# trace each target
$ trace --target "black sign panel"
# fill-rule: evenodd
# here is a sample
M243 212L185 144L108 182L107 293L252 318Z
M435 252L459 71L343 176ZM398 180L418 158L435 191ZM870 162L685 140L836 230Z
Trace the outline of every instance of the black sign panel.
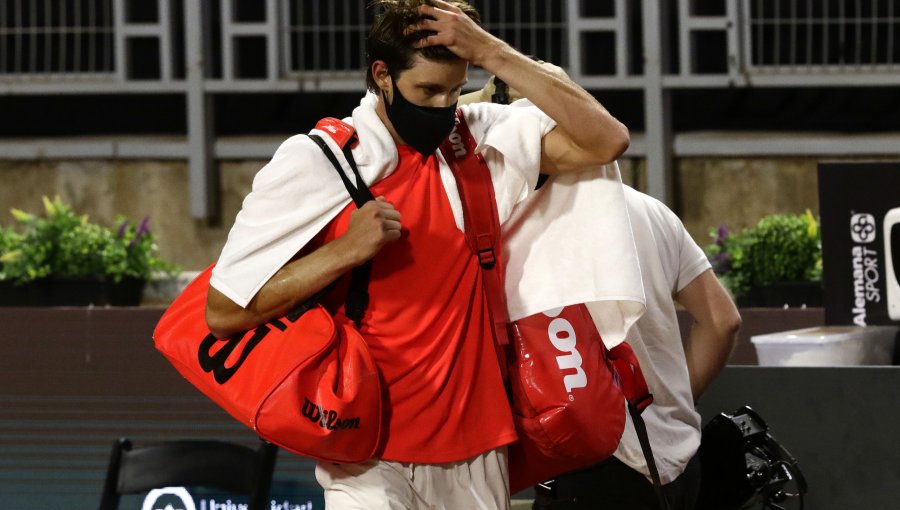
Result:
M869 162L852 163L824 163L819 165L818 174L823 254L823 276L825 292L825 320L828 325L887 325L900 323L900 162L879 163Z

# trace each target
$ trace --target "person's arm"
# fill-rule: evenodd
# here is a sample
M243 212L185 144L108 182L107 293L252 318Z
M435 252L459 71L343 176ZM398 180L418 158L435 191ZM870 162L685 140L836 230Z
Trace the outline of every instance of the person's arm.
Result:
M685 349L692 392L696 401L726 364L735 344L737 333L741 324L741 318L730 296L718 280L713 271L709 269L702 273L675 295L675 300L685 308L694 320L688 344Z
M614 161L626 150L630 142L628 129L616 119L590 94L562 73L556 73L522 54L481 28L458 8L440 0L434 0L436 7L425 5L420 7L420 14L434 18L424 20L410 27L408 31L429 30L437 33L420 40L418 47L444 45L458 56L498 77L527 98L556 122L558 126L544 137L542 145L542 172L552 174L579 170Z
M380 197L351 213L348 229L343 235L311 252L283 266L260 290L244 309L215 288L210 287L206 304L206 320L211 332L218 338L225 338L286 314L292 309L321 290L348 271L375 256L384 245L400 238L401 232L400 213L389 203Z

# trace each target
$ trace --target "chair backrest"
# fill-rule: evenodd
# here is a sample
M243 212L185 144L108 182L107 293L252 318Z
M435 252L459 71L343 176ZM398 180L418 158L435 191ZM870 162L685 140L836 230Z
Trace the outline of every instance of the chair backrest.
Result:
M272 444L262 441L256 450L232 443L208 440L190 440L166 442L133 449L130 440L122 438L116 441L113 447L99 510L117 510L121 494L136 494L159 488L178 486L204 487L226 491L232 494L249 496L248 510L263 510L269 507L269 493L278 448Z

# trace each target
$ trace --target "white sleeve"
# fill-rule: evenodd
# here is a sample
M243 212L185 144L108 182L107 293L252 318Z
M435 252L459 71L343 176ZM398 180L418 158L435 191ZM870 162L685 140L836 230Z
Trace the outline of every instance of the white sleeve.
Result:
M634 202L635 206L643 207L646 212L649 228L651 228L668 288L672 294L679 292L699 275L711 266L706 256L702 250L687 232L680 218L663 203L650 196L631 191L637 198Z
M475 103L461 107L472 135L477 144L476 151L482 154L491 172L501 225L510 217L513 207L526 198L535 187L540 171L542 138L556 126L556 122L525 99L508 106L489 103Z
M678 242L680 246L678 261L678 272L677 279L674 286L674 292L679 292L706 270L712 267L707 257L701 248L692 238L683 225L680 219L669 211L674 218L677 225L677 235Z

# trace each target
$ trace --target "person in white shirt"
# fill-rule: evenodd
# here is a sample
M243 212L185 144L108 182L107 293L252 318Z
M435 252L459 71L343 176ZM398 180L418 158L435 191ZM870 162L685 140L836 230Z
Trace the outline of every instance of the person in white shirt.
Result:
M658 200L625 186L625 195L639 260L647 303L646 312L629 331L627 339L636 353L655 401L645 410L643 416L670 510L692 510L695 505L701 481L698 451L701 435L701 418L694 408L694 403L725 365L732 350L741 319L731 297L719 282L702 250L692 239L677 216ZM551 484L538 488L535 509L657 509L658 505L647 466L633 426L629 422L614 457L598 465L559 477ZM676 313L676 303L682 305L694 320L689 340L683 348Z
M677 215L661 202L630 187L623 186L646 299L646 311L630 330L626 338L638 357L655 402L642 413L670 510L693 510L701 482L698 451L701 433L701 418L694 408L694 403L725 365L734 345L741 319L732 299L715 275L705 254L689 235ZM563 475L536 488L535 510L566 509L637 509L658 510L658 504L647 465L629 416L620 445L613 457L596 466ZM460 104L492 100L495 95L509 101L522 97L515 89L496 91L493 77L484 88L461 97ZM676 311L676 303L684 307L694 321L689 340L683 347ZM546 71L566 77L562 68L543 62Z

